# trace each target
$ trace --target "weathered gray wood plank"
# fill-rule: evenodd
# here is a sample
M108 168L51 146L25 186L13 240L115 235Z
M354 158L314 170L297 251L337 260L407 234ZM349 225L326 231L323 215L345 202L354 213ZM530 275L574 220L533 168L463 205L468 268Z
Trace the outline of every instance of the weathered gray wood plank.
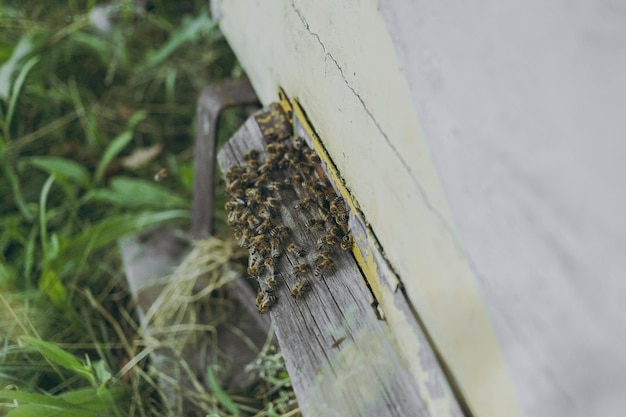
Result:
M417 324L415 330L423 340L422 348L408 357L387 322L378 318L376 311L371 305L373 297L352 254L338 251L334 256L336 266L334 271L319 278L310 273L307 278L311 283L310 291L302 298L294 300L289 292L296 281L291 271L302 260L289 253L283 253L278 265L278 286L275 291L277 302L269 313L275 325L277 336L302 410L305 415L346 416L409 416L461 415L458 405L453 400L444 414L436 413L431 404L433 399L450 391L435 358ZM265 145L261 132L254 118L250 118L218 154L219 167L225 172L231 165L243 165L243 155L251 149L263 152ZM298 198L295 191L288 189L280 191L282 202L280 211L283 223L291 229L291 241L311 252L320 236L303 225L309 216L292 209ZM425 367L436 383L431 387L417 383L410 369L416 365ZM400 301L406 303L401 292L397 292ZM307 261L312 261L310 252Z

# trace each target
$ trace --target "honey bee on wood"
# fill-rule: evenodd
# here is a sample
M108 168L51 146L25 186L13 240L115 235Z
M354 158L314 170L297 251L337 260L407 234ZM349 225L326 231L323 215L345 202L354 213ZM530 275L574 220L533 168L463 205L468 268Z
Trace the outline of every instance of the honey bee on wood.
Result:
M256 227L255 231L258 233L265 233L271 230L272 230L273 224L270 219L265 219Z
M302 183L303 181L302 175L299 173L295 173L285 178L284 183L286 184L297 185Z
M245 218L245 222L246 222L249 229L254 229L260 225L262 221L253 215L251 214Z
M294 149L299 150L306 146L306 143L304 139L300 136L294 136L293 139L293 145Z
M305 279L298 279L293 286L290 292L293 298L296 299L300 298L309 290L310 286L309 282Z
M299 277L310 271L310 265L305 263L301 263L293 266L293 274L297 277Z
M263 265L260 263L254 262L248 266L247 271L248 274L251 278L258 279L263 272Z
M284 188L284 184L278 181L272 181L265 185L265 187L266 189L272 191L278 191Z
M315 207L315 203L313 199L309 197L305 197L300 200L294 205L294 209L298 210L311 209Z
M280 205L280 199L273 197L268 197L264 202L264 203L267 207L274 208L278 208Z
M309 164L316 165L320 163L321 162L319 157L315 152L311 150L310 152L307 152L303 155L305 155L305 159ZM310 148L305 148L305 150L308 149Z
M260 169L260 174L256 179L254 183L255 188L256 187L260 187L264 185L270 181L270 177L268 172L264 172L263 169Z
M290 253L291 253L297 257L303 257L307 254L306 253L303 249L295 244L295 243L292 242L288 244L286 250Z
M278 144L274 143L271 143L267 145L265 149L269 154L273 154L277 152L277 148Z
M258 311L262 314L267 313L276 301L276 298L270 291L260 290L256 298L256 304Z
M341 239L340 244L340 248L345 251L351 250L353 246L353 240L351 235L349 234L345 234Z
M259 151L255 150L249 150L243 157L244 161L248 162L257 160L259 156Z
M325 223L325 220L321 218L310 218L312 219L307 219L304 224L305 228L310 229L316 227L323 227Z
M347 212L337 212L334 217L336 222L340 225L344 227L344 228L348 226L349 216Z
M225 207L224 205L225 210L230 211L237 209L235 208L243 207L245 206L245 202L243 200L239 199L234 199L236 200L231 200L225 203Z
M268 257L263 260L263 264L266 270L268 270L273 271L275 264L275 258L271 257Z
M270 255L274 258L279 258L281 249L280 244L280 239L276 238L277 237L272 237L270 240Z
M271 290L275 289L277 286L277 280L275 274L272 273L267 279L266 281L267 287Z
M280 225L275 227L269 231L270 236L275 237L279 239L282 239L288 235L289 230L288 226Z
M334 262L333 261L330 257L326 256L318 256L316 259L316 266L314 270L314 274L315 276L319 276L323 274L332 270L334 266Z
M279 164L282 158L282 154L275 153L268 155L268 156L264 162L263 166L259 169L262 173L266 173L275 169L279 167Z
M326 233L326 234L319 238L317 242L318 248L319 250L323 250L328 247L331 247L338 243L338 237L332 234L330 234Z
M239 178L240 176L244 171L244 170L241 166L237 165L232 165L227 169L225 173L226 179L230 182L234 181L234 180Z
M242 181L243 180L237 179L228 184L225 189L225 192L230 195L234 194L237 191L243 191L244 185Z
M269 209L263 207L259 209L257 213L258 217L262 218L263 219L268 219L272 218L272 214Z

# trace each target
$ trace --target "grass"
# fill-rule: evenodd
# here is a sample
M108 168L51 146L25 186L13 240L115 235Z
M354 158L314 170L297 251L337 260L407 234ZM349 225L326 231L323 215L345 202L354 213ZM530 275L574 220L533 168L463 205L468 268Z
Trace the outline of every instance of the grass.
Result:
M0 239L0 416L168 416L157 374L147 361L152 340L141 329L128 291L116 243L123 236L165 224L188 228L193 170L192 141L196 96L202 87L217 80L242 76L242 71L206 9L207 1L150 1L147 10L136 9L131 0L115 1L97 9L95 1L59 0L42 2L0 1ZM221 388L218 369L206 369L208 385L195 384L190 396L203 415L295 415L294 397L280 356L267 344L250 370L260 374L266 388L247 397L235 396ZM232 274L238 254L230 253L213 260L214 288L219 290ZM219 130L222 142L241 121L243 115L235 110L226 114ZM191 321L196 303L178 304L180 316ZM200 266L187 263L182 275L193 276ZM194 342L193 319L182 339ZM164 168L170 175L155 183L154 174ZM176 322L171 335L181 336L182 322ZM222 217L217 217L217 231L224 230ZM159 347L177 338L158 339ZM215 240L225 250L230 244ZM183 295L169 296L169 303Z

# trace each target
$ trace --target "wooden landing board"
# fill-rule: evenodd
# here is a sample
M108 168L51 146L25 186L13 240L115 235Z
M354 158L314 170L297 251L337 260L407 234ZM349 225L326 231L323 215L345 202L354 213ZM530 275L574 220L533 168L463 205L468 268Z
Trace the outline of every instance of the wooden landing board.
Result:
M334 255L335 269L319 278L310 273L307 278L311 285L309 292L295 301L289 293L297 279L292 274L293 265L300 263L301 259L289 253L283 253L279 260L277 277L279 284L275 291L277 301L269 313L275 325L277 337L302 411L305 416L459 416L463 415L442 371L402 292L397 285L382 284L370 276L369 281L376 283L371 290L352 252L339 252ZM218 162L223 172L233 165L244 165L243 155L251 149L259 150L263 158L266 143L255 119L251 117L218 154ZM302 248L314 248L319 237L305 226L307 215L293 209L298 198L294 190L280 190L282 222L291 230L291 240ZM365 226L364 220L356 220L356 210L350 216L350 224L354 229L357 243L364 251L354 249L362 261L369 262L368 269L378 269L386 279L385 283L394 278L383 268L376 268L376 262L384 265L384 257L367 246L375 240ZM312 144L311 131L303 127L302 114L296 114L295 128L298 134ZM411 334L398 334L398 329ZM377 309L377 301L384 301Z

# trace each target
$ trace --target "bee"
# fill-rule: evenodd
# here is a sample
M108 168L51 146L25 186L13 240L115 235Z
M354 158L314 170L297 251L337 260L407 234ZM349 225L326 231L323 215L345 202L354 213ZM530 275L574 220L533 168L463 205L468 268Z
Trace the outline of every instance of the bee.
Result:
M256 304L258 311L262 314L267 313L276 301L276 298L270 291L260 290L256 298Z
M226 194L230 195L236 192L236 191L243 190L243 186L242 180L238 179L236 179L228 184L225 189Z
M248 162L255 161L257 160L259 155L259 151L255 150L249 150L243 157L244 161Z
M225 204L224 208L226 209L224 210L230 211L234 210L245 205L244 201L240 199L234 199L236 200L231 200L226 203Z
M280 255L280 249L281 251L280 244L280 239L276 238L277 237L272 237L270 240L270 253L273 258L278 258Z
M266 269L269 270L273 271L275 263L275 258L271 257L268 257L263 260L263 264Z
M266 233L266 232L271 230L273 224L270 219L265 219L256 227L255 231L258 233Z
M228 181L231 182L239 178L239 177L244 171L244 169L240 166L236 165L232 165L226 170L225 175Z
M305 147L306 143L304 139L300 136L294 136L293 139L293 145L294 149L299 150Z
M272 213L267 208L263 207L260 209L259 209L257 213L258 217L262 218L267 220L268 219L272 218Z
M353 240L351 234L347 234L342 237L342 238L340 242L340 248L345 251L352 249L353 244Z
M270 197L265 200L264 204L268 207L274 208L278 208L280 205L280 199L272 197Z
M251 214L245 218L245 222L247 223L249 229L253 229L257 227L261 224L261 222L258 218Z
M285 178L284 183L294 185L302 183L303 179L301 174L299 173L295 173Z
M304 224L305 228L310 229L315 227L324 226L325 222L325 220L321 218L310 218L312 219L307 219Z
M277 282L275 274L271 274L267 279L266 282L268 289L272 290L276 288L277 286Z
M293 274L297 277L299 277L311 270L310 265L305 263L301 263L293 266Z
M269 154L272 154L277 152L277 144L273 143L271 143L267 145L265 149Z
M254 199L260 197L261 197L261 190L258 188L247 188L245 191L245 195L250 199Z
M285 238L289 231L288 227L283 225L280 225L275 227L269 231L270 236L275 237L279 239Z
M294 209L298 210L309 209L313 208L314 206L314 200L309 197L305 197L300 200L294 205Z
M319 238L317 242L319 251L320 250L322 250L327 247L333 246L338 243L338 239L336 235L326 233L326 234Z
M268 190L273 191L278 191L284 188L284 184L278 181L271 181L264 187Z
M346 212L338 212L334 217L337 224L341 225L341 226L345 227L348 225L349 217L348 213Z
M334 262L333 261L330 257L326 256L318 256L316 259L316 266L314 270L314 274L315 276L319 276L323 274L332 270L334 266Z
M159 182L168 177L169 175L169 173L167 169L166 168L162 168L158 170L154 176L154 180L155 182Z
M287 245L287 250L288 252L293 254L297 257L303 257L307 254L306 253L303 249L296 245L296 244L292 242Z
M260 170L262 173L266 173L279 167L279 164L282 158L282 155L277 153L273 153L269 155L268 156L264 162L264 163Z
M263 167L261 167L260 172L254 183L255 187L259 187L265 184L270 181L269 173L263 170Z
M297 154L290 152L286 152L283 156L282 160L280 161L278 167L283 168L290 165L293 167L297 166L299 161L299 158Z
M247 271L248 275L252 278L258 279L262 273L263 271L262 267L263 268L262 264L256 262L251 264L247 267Z
M291 290L291 294L294 299L301 298L310 287L310 285L308 281L304 279L298 279L293 286Z
M250 239L251 245L252 246L257 248L265 246L269 246L269 239L267 236L263 235L259 235Z
M320 157L313 150L313 149L307 147L302 150L302 152L304 156L304 160L308 163L312 165L316 165L320 163Z
M337 237L341 237L343 233L342 232L340 228L335 224L330 224L326 229L326 233Z

